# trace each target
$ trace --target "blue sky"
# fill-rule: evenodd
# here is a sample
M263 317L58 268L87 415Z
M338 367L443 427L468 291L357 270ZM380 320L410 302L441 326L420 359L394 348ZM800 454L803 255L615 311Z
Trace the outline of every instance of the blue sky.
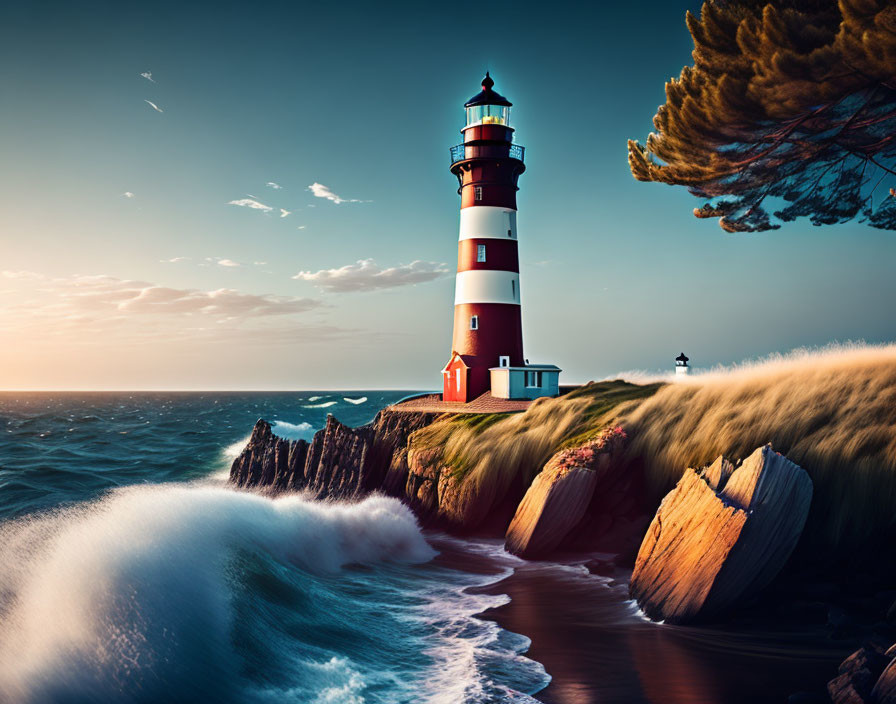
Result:
M490 2L481 9L446 3L236 4L31 3L7 8L0 32L0 304L0 388L436 388L450 347L459 203L447 149L460 140L464 101L476 92L486 67L514 106L511 118L528 159L518 201L525 353L532 361L558 363L566 382L586 381L624 370L668 368L683 349L699 367L839 340L896 340L894 235L855 224L820 229L799 221L770 234L732 235L690 213L700 203L682 189L633 181L626 162L626 139L647 137L666 80L691 59L683 12L697 3L601 4Z

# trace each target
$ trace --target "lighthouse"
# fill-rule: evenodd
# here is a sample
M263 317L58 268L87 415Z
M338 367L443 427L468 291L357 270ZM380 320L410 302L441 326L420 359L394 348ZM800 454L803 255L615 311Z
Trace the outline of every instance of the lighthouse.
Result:
M675 358L676 367L675 368L676 375L679 376L687 375L689 372L689 368L688 364L689 358L682 352L679 356Z
M514 143L514 130L510 125L511 102L493 90L494 82L487 72L481 84L482 90L465 103L466 122L462 130L463 142L451 148L451 172L458 178L460 201L460 223L451 356L443 371L443 401L468 402L488 392L498 398L530 398L557 394L559 369L553 365L528 365L523 354L523 345L517 226L517 201L518 179L525 170L524 147Z

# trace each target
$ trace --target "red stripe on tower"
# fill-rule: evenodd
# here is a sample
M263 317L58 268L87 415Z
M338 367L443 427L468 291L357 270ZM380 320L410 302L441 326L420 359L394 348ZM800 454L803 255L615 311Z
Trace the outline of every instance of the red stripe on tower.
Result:
M493 90L494 82L487 73L480 92L466 103L466 124L462 131L464 142L451 149L451 171L458 177L461 208L452 351L452 356L443 371L443 400L466 402L488 391L490 386L490 368L500 366L522 366L524 362L522 336L516 221L516 198L518 176L525 170L522 147L513 143L513 129L509 125L510 102Z

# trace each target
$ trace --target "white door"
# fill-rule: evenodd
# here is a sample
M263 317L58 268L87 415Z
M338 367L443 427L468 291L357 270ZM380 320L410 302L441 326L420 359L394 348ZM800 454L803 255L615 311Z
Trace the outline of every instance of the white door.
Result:
M461 389L461 371L459 368L456 372L456 391L459 393Z

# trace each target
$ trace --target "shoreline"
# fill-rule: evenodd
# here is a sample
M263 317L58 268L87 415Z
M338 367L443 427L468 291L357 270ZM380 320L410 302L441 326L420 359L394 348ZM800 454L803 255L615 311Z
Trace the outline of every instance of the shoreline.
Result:
M855 649L853 641L830 641L824 628L782 622L772 616L763 622L722 624L709 626L673 626L650 622L628 598L628 571L617 567L610 576L591 574L584 564L588 556L579 556L568 562L531 562L517 567L511 576L475 591L510 596L508 604L482 612L479 617L532 640L525 656L541 664L552 678L547 687L531 695L544 704L585 704L598 701L604 704L753 704L758 701L786 702L790 695L801 692L826 701L825 683L836 675L839 663Z

